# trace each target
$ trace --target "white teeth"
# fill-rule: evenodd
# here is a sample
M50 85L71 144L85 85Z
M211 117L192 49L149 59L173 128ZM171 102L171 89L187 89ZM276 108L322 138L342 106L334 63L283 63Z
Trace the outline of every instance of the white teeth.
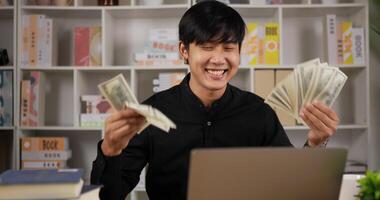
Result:
M207 72L211 73L211 74L220 76L221 75L224 73L224 70L216 70L208 69Z

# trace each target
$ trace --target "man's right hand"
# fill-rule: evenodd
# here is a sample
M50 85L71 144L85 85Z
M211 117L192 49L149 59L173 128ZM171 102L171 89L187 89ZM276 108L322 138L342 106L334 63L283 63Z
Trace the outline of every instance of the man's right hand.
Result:
M101 150L105 156L116 156L120 154L124 148L126 148L129 142L136 134L144 124L147 121L144 117L133 110L128 108L122 110L112 114L106 119L105 124L105 132L104 139L101 145Z

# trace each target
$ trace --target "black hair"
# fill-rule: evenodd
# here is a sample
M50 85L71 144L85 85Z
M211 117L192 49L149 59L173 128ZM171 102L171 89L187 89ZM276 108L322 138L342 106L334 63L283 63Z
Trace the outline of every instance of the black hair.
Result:
M184 44L187 50L191 42L195 42L195 44L203 44L207 42L226 43L230 42L239 44L239 49L244 38L246 26L242 18L237 11L223 3L216 1L203 1L196 4L186 11L179 23L179 38Z

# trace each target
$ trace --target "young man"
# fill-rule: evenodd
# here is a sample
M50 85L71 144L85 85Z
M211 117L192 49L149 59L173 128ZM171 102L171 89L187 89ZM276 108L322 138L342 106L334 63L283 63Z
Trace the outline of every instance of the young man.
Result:
M107 119L104 139L98 143L98 155L93 164L91 180L92 184L104 184L101 194L101 199L124 199L139 181L140 172L147 163L149 164L146 177L146 189L150 199L186 199L189 162L190 151L195 148L220 147L267 146L292 146L274 111L259 97L254 94L240 90L228 83L237 72L240 60L240 50L246 27L241 17L236 11L222 3L215 1L207 1L196 4L185 13L179 24L179 32L180 40L179 49L180 53L190 67L190 72L184 79L181 84L170 89L156 94L144 102L157 108L165 114L176 123L177 129L166 133L151 125L139 135L135 134L144 123L144 118L128 108L112 115ZM306 145L314 147L319 145L335 132L339 120L334 111L322 104L316 103L307 106L301 111L301 115L310 128Z

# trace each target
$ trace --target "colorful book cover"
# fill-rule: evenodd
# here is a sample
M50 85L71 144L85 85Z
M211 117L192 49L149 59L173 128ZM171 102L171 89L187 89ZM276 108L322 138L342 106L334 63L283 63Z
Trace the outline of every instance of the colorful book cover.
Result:
M64 170L8 170L0 175L0 185L14 185L37 184L50 184L59 183L63 184L68 183L80 183L83 173L83 169L66 169Z
M30 74L31 85L30 98L30 103L29 126L43 126L44 124L45 118L44 120L45 112L45 91L44 87L45 83L45 76L44 72L34 71L33 70Z
M108 113L112 113L115 111L105 98L100 95L82 95L81 98L81 113L92 114Z
M259 50L259 42L258 33L259 25L256 23L248 23L247 28L247 34L244 40L242 45L241 56L241 65L254 65L258 64Z
M93 27L90 27L90 35L89 39L90 39L89 45L90 59L90 66L101 66L102 64L102 54L101 49L102 51L101 39L102 41L101 32L101 27L97 26Z
M37 57L40 55L38 51L39 46L38 42L40 38L39 39L40 26L43 24L45 16L41 15L29 15L29 36L30 40L29 45L28 51L29 49L29 65L35 67L37 66L39 58Z
M330 14L332 15L328 14L330 15L326 15L324 23L325 41L325 58L327 58L327 62L330 64L337 64L338 62L337 56L338 57L337 52L338 54L337 45L337 36L336 25L337 27L336 19L336 15Z
M13 72L11 71L6 70L4 71L0 71L0 78L1 78L0 82L1 82L0 86L1 92L0 96L2 96L2 105L0 105L0 107L3 106L0 110L0 126L13 126L13 76Z
M354 64L364 64L365 62L365 50L364 29L362 28L352 28L353 46L353 58Z
M21 151L21 160L38 160L42 161L57 160L66 160L70 159L72 155L72 151L71 150L67 150L65 151Z
M336 29L337 35L336 34L337 40L337 58L338 64L343 64L343 36L342 29L342 25L341 23L337 25Z
M90 43L89 45L90 39L90 28L88 27L76 27L74 30L74 61L75 66L89 66L90 62L90 54L89 49Z
M29 126L29 122L30 106L30 97L31 85L31 81L29 80L22 80L21 87L21 126Z
M45 56L44 65L47 66L52 66L57 65L57 40L55 40L56 32L56 30L54 26L54 22L53 19L47 18L45 20L45 33L44 42Z
M279 63L279 36L279 24L277 23L268 23L266 24L265 25L265 64L270 65L278 65Z
M343 46L343 64L353 64L353 47L352 28L352 22L343 22L342 24L342 28Z
M26 151L30 152L35 151L63 151L68 150L69 146L69 143L68 138L64 137L22 137L21 140L21 151Z

